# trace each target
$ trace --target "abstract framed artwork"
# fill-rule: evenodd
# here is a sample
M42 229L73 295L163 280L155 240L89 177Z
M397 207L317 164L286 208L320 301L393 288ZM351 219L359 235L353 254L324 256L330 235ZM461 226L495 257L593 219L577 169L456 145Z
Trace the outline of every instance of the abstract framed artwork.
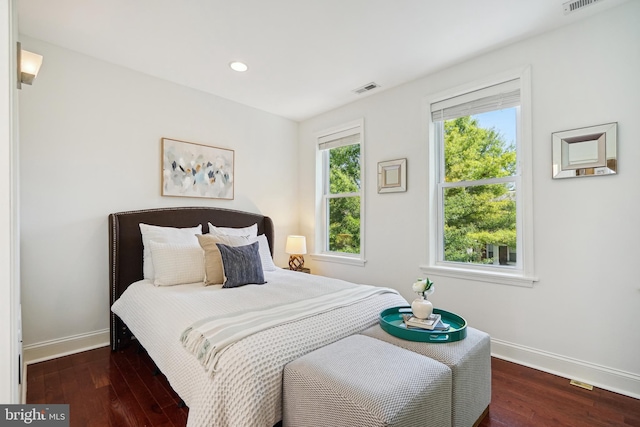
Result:
M406 178L407 158L380 162L378 164L378 193L403 192L407 190Z
M162 138L162 196L174 196L225 199L232 200L234 196L234 154L233 150L192 143L168 138Z
M617 123L610 123L601 125L552 133L552 175L554 179L578 177L608 175L617 174Z

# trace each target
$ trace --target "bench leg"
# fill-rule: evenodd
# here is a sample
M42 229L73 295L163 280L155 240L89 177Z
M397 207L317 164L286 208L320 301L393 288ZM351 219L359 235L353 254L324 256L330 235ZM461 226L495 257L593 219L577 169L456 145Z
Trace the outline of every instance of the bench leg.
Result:
M486 416L488 415L489 411L489 406L486 407L486 408L473 425L473 427L478 427Z

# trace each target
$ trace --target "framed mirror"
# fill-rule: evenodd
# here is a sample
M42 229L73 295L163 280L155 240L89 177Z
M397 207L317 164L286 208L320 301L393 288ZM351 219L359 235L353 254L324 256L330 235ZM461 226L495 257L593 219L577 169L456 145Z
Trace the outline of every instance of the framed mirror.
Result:
M563 178L617 174L617 123L609 123L601 125L552 133L552 177L556 179Z
M379 162L378 165L378 193L403 192L407 190L406 179L407 158L403 159Z

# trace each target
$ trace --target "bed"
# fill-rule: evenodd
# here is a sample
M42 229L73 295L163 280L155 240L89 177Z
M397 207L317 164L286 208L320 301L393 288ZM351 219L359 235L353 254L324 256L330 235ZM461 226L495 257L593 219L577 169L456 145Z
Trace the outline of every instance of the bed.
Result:
M143 275L143 244L139 224L183 228L201 226L203 235L209 232L209 226L239 228L257 225L257 233L267 238L261 241L268 243L267 256L273 256L274 228L271 218L263 215L219 208L181 207L122 212L109 215L111 327L111 348L115 351L135 336L189 408L188 426L273 426L282 419L282 372L287 363L307 353L365 329L377 323L379 312L385 308L406 304L406 300L395 292L277 268L264 271L265 285L251 284L231 289L225 289L196 282L174 286L156 286ZM181 342L181 336L195 324L209 316L219 319L254 312L270 312L288 316L296 305L354 291L369 292L370 296L348 303L339 303L315 314L290 318L283 322L255 332L224 348L209 368Z

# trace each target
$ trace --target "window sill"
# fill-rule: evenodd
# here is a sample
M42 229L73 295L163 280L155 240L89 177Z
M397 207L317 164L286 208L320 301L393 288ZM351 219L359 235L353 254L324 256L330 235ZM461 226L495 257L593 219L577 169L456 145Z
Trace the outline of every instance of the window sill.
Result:
M441 276L467 280L487 282L496 284L507 285L531 288L538 279L535 277L526 276L522 275L491 271L481 271L477 269L460 268L445 266L433 266L421 265L420 268L423 273L437 276Z
M354 257L336 255L322 254L310 254L311 259L318 261L327 262L331 262L349 265L364 267L366 260Z

